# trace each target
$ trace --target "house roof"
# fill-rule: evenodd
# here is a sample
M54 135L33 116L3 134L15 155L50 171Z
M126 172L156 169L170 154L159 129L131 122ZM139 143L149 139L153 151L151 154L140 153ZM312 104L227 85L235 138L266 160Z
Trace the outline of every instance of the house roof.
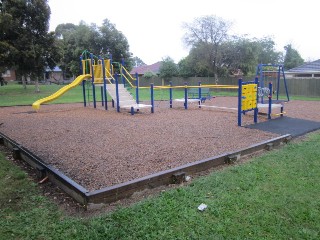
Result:
M287 72L298 73L309 73L320 72L320 59L317 60L312 62L306 63L302 65L288 70Z
M145 65L137 67L134 67L130 72L130 74L133 74L138 73L139 75L143 75L147 72L152 72L156 74L159 74L159 70L162 64L162 62L158 62L156 63L155 63L151 65Z

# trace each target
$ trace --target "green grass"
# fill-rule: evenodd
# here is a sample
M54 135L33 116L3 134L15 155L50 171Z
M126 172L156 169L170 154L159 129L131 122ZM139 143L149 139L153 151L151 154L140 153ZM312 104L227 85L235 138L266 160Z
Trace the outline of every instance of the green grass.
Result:
M48 96L52 94L58 90L64 86L62 85L40 85L40 93L35 93L35 85L27 85L27 89L23 89L22 85L19 85L14 83L10 83L10 84L0 87L0 107L4 106L30 105L37 100ZM68 91L60 97L53 101L48 104L63 103L68 103L83 102L83 97L82 88L83 87L79 86ZM169 89L161 89L159 90L154 90L154 100L169 100ZM229 91L217 89L211 90L211 95L216 96L237 96L237 92L233 90L234 91ZM150 101L150 89L139 89L139 99L142 101ZM309 100L320 101L320 97L311 97L295 96L291 96L290 99L295 100ZM184 98L184 89L173 89L173 99L180 98ZM96 87L96 91L97 101L101 101L101 92L99 87ZM135 98L136 93L136 89L129 89L129 90ZM92 100L92 91L90 87L89 96L91 102ZM280 96L279 99L286 99L286 96ZM110 96L108 96L108 101L110 101ZM86 91L87 97L88 95L88 91Z
M296 143L290 143L282 149L273 151L256 158L245 164L233 166L213 173L208 176L196 179L188 186L163 192L157 197L150 198L127 208L119 208L114 213L83 219L63 215L54 205L41 195L36 185L22 171L0 155L0 233L1 239L320 239L320 134L310 134L307 141ZM202 203L208 204L208 208L203 212L197 211L197 206Z

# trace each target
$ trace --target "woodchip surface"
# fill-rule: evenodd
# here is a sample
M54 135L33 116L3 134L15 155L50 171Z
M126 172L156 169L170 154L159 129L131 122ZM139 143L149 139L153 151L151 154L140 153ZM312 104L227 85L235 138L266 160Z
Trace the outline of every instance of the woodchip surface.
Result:
M199 109L195 103L189 105L189 110L184 110L182 102L174 102L173 109L169 109L169 102L155 102L155 113L151 114L149 109L143 109L132 117L126 109L118 113L110 106L107 112L100 105L96 110L91 106L85 107L81 104L61 104L41 106L40 111L36 113L32 110L31 106L5 107L0 108L0 132L19 143L85 188L90 191L128 181L192 162L247 147L253 144L274 138L277 134L237 126L237 112L233 110L212 108L206 107ZM320 101L291 101L285 104L285 110L288 116L320 122ZM237 97L217 97L204 104L233 108L237 108ZM253 124L253 117L250 113L242 117L244 125ZM259 116L259 121L265 121L265 116Z

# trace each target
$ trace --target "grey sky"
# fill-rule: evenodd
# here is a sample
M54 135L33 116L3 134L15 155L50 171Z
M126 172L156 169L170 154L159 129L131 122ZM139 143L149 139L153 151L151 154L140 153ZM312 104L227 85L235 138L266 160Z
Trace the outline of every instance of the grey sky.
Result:
M183 45L182 39L184 32L182 22L191 22L197 17L208 15L215 15L233 23L231 34L247 34L251 37L260 38L266 36L272 37L277 44L277 50L282 51L284 45L291 43L299 52L305 60L315 60L320 58L319 40L320 36L316 23L320 23L319 4L317 0L294 1L280 0L257 1L253 0L171 0L134 0L111 1L107 0L48 0L51 10L50 30L54 30L57 25L63 23L71 23L78 24L82 20L89 24L94 23L101 26L103 20L107 18L127 37L130 47L130 51L148 64L154 63L167 56L171 57L177 62L188 54L188 50Z

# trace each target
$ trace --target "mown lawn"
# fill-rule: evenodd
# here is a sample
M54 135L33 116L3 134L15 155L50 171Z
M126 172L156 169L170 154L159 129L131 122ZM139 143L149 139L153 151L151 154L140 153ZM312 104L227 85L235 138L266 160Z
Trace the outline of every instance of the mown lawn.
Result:
M37 185L21 170L0 154L0 239L320 239L320 132L309 135L306 141L291 143L281 149L269 152L244 164L232 166L218 171L212 172L209 176L193 179L190 185L162 192L159 196L150 198L127 208L120 208L111 213L85 219L65 215L51 202L45 197L41 195ZM203 202L209 207L202 213L196 208Z
M40 85L40 92L36 94L34 85L28 85L27 89L23 89L22 85L12 83L0 87L0 107L3 106L32 105L32 103L39 99L46 97L52 94L64 86L62 85ZM83 102L82 86L77 87L72 89L67 92L60 97L53 101L47 104L66 103L70 103ZM169 89L154 89L154 100L169 100ZM233 90L232 91L228 91L220 89L212 89L210 91L212 96L237 96L237 92ZM139 89L139 101L151 101L150 89ZM184 98L184 89L173 89L173 99L180 98ZM293 100L320 100L320 97L316 98L314 97L293 96L289 97ZM87 96L86 101L93 101L92 92L92 88L87 86L86 95ZM101 88L96 86L96 97L97 101L101 101ZM133 96L136 96L136 89L129 89ZM286 99L285 96L280 96L280 99ZM112 101L109 95L108 96L108 101Z

